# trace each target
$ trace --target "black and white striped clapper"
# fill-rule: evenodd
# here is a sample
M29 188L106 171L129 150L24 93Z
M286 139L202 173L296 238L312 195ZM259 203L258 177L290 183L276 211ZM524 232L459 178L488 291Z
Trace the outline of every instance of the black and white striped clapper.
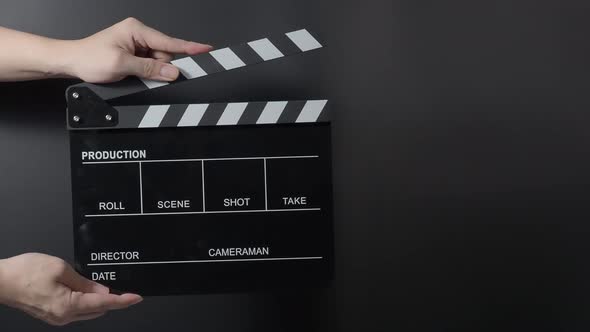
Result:
M238 291L277 287L322 285L331 279L333 250L330 118L328 101L323 99L245 101L119 106L115 98L132 95L150 89L170 88L187 80L203 79L207 76L322 48L318 37L303 29L171 61L181 72L179 79L171 83L155 82L131 77L117 83L103 85L82 83L69 87L65 95L68 103L67 124L70 139L74 237L76 269L86 277L123 292L135 292L145 295L164 295Z

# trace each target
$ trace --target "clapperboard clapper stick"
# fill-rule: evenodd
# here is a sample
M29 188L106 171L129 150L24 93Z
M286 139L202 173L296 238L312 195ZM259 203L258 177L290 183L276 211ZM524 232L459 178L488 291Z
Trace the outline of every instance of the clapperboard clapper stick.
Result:
M101 85L83 83L69 87L65 93L68 104L67 117L71 154L75 260L76 269L85 276L119 291L134 292L144 295L162 295L253 290L274 287L303 287L324 285L331 279L333 262L331 157L330 126L327 100L280 100L249 102L116 106L113 99L212 75L322 48L316 36L303 29L172 61L181 72L179 79L171 83L149 81L131 77L117 83Z

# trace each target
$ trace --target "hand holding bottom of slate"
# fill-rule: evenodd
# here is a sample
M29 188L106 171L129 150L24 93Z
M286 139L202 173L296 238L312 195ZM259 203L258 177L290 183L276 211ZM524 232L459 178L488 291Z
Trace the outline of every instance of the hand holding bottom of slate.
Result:
M76 321L93 319L103 315L110 310L123 309L142 301L142 297L135 294L127 294L117 295L109 293L109 288L87 279L76 273L70 265L61 259L48 255L36 253L28 253L0 261L0 303L19 309L52 325L64 325Z

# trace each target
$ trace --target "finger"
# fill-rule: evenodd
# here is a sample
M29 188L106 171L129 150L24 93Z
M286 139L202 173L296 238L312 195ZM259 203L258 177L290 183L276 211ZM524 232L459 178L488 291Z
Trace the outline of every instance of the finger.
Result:
M166 81L173 81L179 76L179 69L170 64L150 58L143 58L130 55L125 55L122 71L127 75L132 75L153 80Z
M66 265L62 274L59 276L57 281L75 291L86 293L90 293L109 294L109 288L93 281L87 279L82 276L75 271L70 265Z
M141 296L134 294L125 294L121 295L109 294L83 293L77 293L72 293L71 305L78 314L90 314L98 312L105 312L113 310L123 309L140 302L143 300Z
M106 312L96 312L98 313L83 314L75 316L73 320L76 321L92 320L100 317L106 314Z
M168 53L163 51L151 50L147 55L147 56L162 62L168 62L172 61L174 57L173 56L171 53Z
M154 50L163 51L169 53L180 53L193 55L210 51L213 47L209 45L193 42L171 37L164 34L143 24L137 24L134 33L135 40L145 45L142 45Z

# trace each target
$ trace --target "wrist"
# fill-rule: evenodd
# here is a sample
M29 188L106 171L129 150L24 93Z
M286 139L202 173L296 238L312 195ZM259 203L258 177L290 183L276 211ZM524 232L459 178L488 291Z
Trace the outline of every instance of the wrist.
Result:
M7 302L6 295L8 286L7 283L6 270L5 272L6 259L0 259L0 304L8 304Z
M76 77L75 55L77 48L78 40L61 40L51 39L47 41L45 48L46 50L46 55L43 60L42 71L47 78L71 78Z

